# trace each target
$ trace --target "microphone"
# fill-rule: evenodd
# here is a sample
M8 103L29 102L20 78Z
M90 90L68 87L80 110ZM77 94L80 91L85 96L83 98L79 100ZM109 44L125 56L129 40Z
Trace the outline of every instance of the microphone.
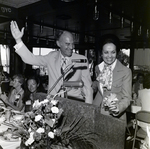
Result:
M72 62L79 63L86 63L87 61L87 59L72 59Z
M77 88L82 87L83 87L84 83L81 81L66 81L68 82L64 81L63 84L63 86L68 87L79 87Z

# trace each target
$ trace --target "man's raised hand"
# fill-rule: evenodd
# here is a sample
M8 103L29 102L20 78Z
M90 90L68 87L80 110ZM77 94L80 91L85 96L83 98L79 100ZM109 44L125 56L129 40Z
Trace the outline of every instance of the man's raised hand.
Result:
M18 43L22 41L21 39L24 33L24 27L20 30L22 31L20 31L16 22L17 21L11 21L10 26L11 32L13 37L16 41L16 43Z

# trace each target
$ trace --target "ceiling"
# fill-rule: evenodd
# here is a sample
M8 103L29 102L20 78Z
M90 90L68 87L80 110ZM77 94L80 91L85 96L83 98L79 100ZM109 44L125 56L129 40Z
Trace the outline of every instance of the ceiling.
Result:
M76 44L85 45L92 48L95 44L103 34L110 33L116 34L122 42L122 46L131 46L131 41L141 46L149 46L150 14L150 0L73 0L70 2L65 2L61 0L0 0L0 41L2 42L7 41L12 39L10 32L9 25L11 20L17 20L20 28L25 26L25 35L24 40L30 44L41 44L49 46L54 46L55 35L58 30L66 30L71 31L74 35ZM95 11L100 15L94 19ZM97 8L96 10L95 5Z

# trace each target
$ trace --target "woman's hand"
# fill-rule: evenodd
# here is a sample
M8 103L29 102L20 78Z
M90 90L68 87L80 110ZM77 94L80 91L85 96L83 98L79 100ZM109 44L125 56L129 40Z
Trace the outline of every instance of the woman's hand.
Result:
M112 101L109 106L109 110L110 114L114 115L112 116L117 116L119 113L119 107L118 102L114 101Z
M24 27L20 30L22 31L20 31L16 22L17 21L11 21L11 23L10 27L13 38L17 41L15 42L18 43L22 41L21 39L24 33Z

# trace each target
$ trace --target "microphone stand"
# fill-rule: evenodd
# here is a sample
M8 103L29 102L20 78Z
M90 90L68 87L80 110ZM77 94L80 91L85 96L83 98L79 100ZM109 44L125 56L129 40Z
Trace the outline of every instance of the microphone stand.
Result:
M67 73L74 67L75 63L70 64L72 65L67 66L64 70L62 74L56 81L53 86L49 89L48 93L49 95L54 88L55 88L58 83L65 75Z

